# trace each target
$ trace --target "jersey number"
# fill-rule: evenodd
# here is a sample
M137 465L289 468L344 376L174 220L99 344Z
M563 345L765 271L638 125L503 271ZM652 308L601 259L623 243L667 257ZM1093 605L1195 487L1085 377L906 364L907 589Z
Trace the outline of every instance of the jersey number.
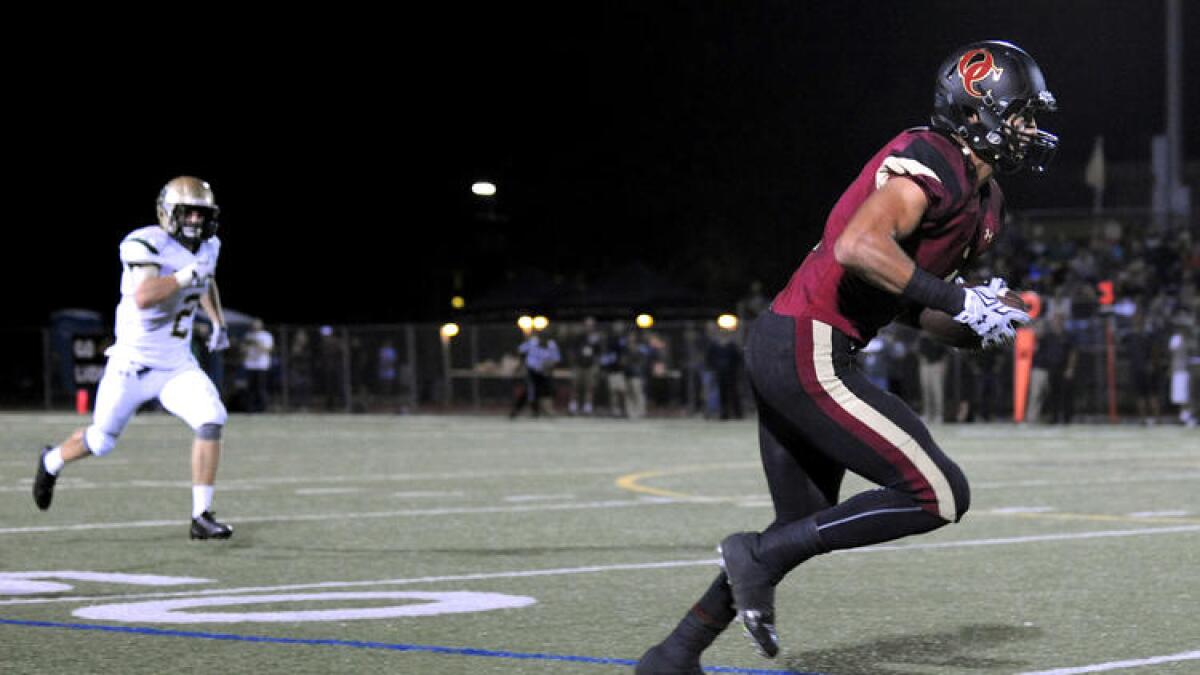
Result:
M192 316L195 312L199 303L201 296L196 294L184 297L182 309L176 314L171 335L182 339L187 337L188 333L187 329L182 325L184 321Z

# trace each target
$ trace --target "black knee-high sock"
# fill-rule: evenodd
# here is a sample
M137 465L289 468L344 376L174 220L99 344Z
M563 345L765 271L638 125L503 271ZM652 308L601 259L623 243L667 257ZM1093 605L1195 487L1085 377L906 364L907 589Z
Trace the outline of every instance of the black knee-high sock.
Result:
M665 642L676 649L692 654L700 654L709 646L731 622L736 614L733 605L732 596L725 573L720 572L706 591L681 620Z
M715 578L706 591L690 610L690 614L695 614L700 621L706 625L715 628L719 631L724 629L736 616L731 589L725 572L721 571Z

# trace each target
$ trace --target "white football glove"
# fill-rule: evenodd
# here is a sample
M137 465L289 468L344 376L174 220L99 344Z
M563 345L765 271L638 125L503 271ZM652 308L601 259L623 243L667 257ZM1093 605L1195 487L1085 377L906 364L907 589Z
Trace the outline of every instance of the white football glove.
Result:
M203 285L207 277L199 268L198 263L194 262L178 270L173 275L181 288L196 287Z
M999 297L1008 291L1004 279L993 278L988 285L965 288L965 296L964 309L953 319L966 325L982 338L982 347L988 348L1012 344L1015 340L1015 324L1027 324L1030 320L1029 314L1006 304Z
M216 262L210 252L206 250L196 255L195 261L177 271L173 274L181 287L195 287L202 286L206 280L214 274Z
M226 350L230 347L230 342L226 326L214 326L213 331L207 343L207 347L210 353Z

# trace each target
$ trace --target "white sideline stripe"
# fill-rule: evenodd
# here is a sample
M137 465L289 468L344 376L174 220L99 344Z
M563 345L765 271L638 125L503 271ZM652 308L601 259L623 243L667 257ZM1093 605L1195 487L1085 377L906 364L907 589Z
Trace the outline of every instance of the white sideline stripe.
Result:
M422 509L411 509L371 512L260 516L239 516L233 519L234 523L266 523L390 518L394 517L484 514L617 508L654 504L689 503L689 500L674 500L656 497L647 497L631 500L614 500L578 503L496 506L484 507L457 507ZM0 528L0 535L29 533L157 527L169 526L180 527L183 519L169 520L152 520L106 523L85 523L70 525Z
M546 475L608 475L621 472L630 473L640 470L634 467L623 469L605 468L582 468L571 470L523 470L503 472L475 472L354 476L298 477L276 477L257 479L235 479L221 481L219 489L223 491L247 491L267 489L271 486L295 484L318 485L329 483L369 483L433 480L458 480L480 478L502 478L512 476L524 477ZM1000 489L1019 487L1081 487L1093 485L1200 481L1200 473L1175 473L1136 477L1069 480L1030 479L1013 481L971 482L971 490ZM130 487L176 489L189 489L191 484L188 480L171 481L142 479L123 481L99 482L83 478L66 477L57 484L73 490L124 490ZM24 493L29 491L32 480L31 476L21 475L14 485L0 485L0 493ZM761 471L761 464L748 462L724 465L733 468ZM104 462L111 464L107 457Z
M700 566L717 566L718 559L710 559L670 561L516 571L491 572L398 579L340 582L327 582L164 593L165 592L98 596L77 596L36 599L0 600L0 606L156 598L272 592L329 588L399 585L551 576L619 571L664 569ZM850 555L868 553L947 549L967 547L1035 543L1098 538L1167 534L1200 531L1200 525L1058 534L905 545L880 545L855 549L836 551L833 554Z
M1076 667L1022 673L1021 675L1072 675L1131 668L1190 660L1200 660L1200 650L1196 650L1172 655L1160 656L1131 660L1119 661Z
M547 468L537 468L494 471L478 470L468 471L355 475L293 476L266 476L258 478L228 479L220 481L219 490L247 489L261 489L267 486L300 484L317 486L332 483L375 483L438 480L461 481L465 480L518 477L594 475L609 475L635 472L645 467L630 464L626 466ZM134 487L189 488L190 481L137 479L111 482L95 481L83 478L66 477L57 484L61 487L65 485L73 489L120 489ZM22 475L17 485L1 486L0 492L26 492L32 483L32 475ZM747 469L756 470L762 465L756 462L744 462L727 466L743 466Z

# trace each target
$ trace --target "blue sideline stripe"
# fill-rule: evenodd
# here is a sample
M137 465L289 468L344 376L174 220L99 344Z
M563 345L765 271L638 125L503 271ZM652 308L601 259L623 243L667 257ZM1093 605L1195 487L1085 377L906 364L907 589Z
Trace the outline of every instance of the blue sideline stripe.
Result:
M574 662L605 665L636 666L636 661L628 659L594 657L537 653L527 653L466 648L328 639L310 639L167 630L143 627L0 619L0 625L9 625L40 628L51 628L136 634L163 637L189 638L262 643L352 647L357 648L436 653L462 656ZM734 673L742 675L822 675L818 673L804 673L797 671L752 669L721 666L707 666L704 671L718 673Z

